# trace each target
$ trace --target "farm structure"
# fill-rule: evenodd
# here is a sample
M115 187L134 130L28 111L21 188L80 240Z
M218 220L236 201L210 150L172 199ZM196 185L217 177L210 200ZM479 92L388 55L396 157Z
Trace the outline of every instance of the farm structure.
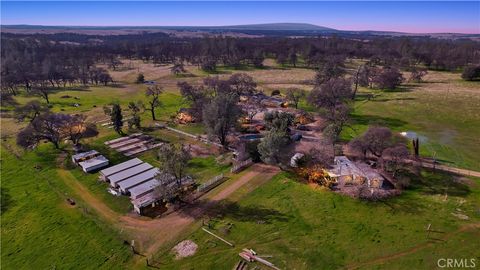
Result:
M163 172L149 164L137 158L132 159L100 171L99 179L110 183L111 189L117 190L119 192L124 195L130 195L131 202L135 210L138 214L142 214L144 208L156 206L157 202L167 199L166 195L155 191L159 186L163 186L167 190L174 190L174 185L177 185L175 177L169 174ZM181 185L186 185L193 184L193 180L189 177L185 177L181 182Z
M100 179L104 181L107 181L107 177L108 177L114 174L125 170L143 163L143 161L137 158L135 158L125 162L112 166L101 171L100 172Z
M286 99L279 95L273 96L268 96L263 93L257 93L249 95L244 95L240 96L240 101L241 103L245 102L249 102L257 104L260 104L266 107L277 108L283 108L288 107L288 102Z
M108 166L109 162L109 160L105 157L95 150L80 153L72 156L72 162L73 162L81 167L84 172L88 173L102 168Z
M140 133L136 133L125 137L123 137L105 142L105 146L106 145L114 150L123 154L126 156L132 156L160 146L162 143L156 142L154 138L150 136Z
M356 163L350 160L345 156L336 156L334 159L334 164L333 169L329 170L328 171L329 176L335 179L341 185L362 185L366 184L370 188L381 188L384 182L384 178L379 173L372 169L371 169L369 165L361 163Z

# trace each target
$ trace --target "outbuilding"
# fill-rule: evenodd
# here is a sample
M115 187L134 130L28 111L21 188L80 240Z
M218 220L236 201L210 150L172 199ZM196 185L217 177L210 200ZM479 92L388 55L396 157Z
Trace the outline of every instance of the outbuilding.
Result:
M87 173L90 172L95 171L104 167L108 166L109 162L109 160L105 157L103 155L99 155L87 160L79 162L78 164L82 169L83 171Z
M112 175L143 163L143 161L137 158L134 158L119 164L110 167L100 171L100 179L104 181L108 181L108 177Z

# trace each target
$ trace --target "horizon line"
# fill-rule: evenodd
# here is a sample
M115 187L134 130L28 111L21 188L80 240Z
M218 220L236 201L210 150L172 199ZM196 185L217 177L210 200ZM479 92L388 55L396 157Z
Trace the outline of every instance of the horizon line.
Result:
M46 27L66 27L79 28L83 27L88 28L99 28L103 27L126 28L130 27L134 28L149 27L165 27L163 28L172 27L188 27L197 28L201 27L205 28L214 27L224 27L247 26L258 25L281 24L301 24L314 26L319 27L328 28L326 29L317 31L330 31L328 30L343 32L384 32L388 33L409 34L415 34L420 35L425 34L450 34L473 35L480 35L480 32L471 33L463 32L410 32L391 30L374 30L370 29L362 30L357 30L339 29L326 26L322 26L311 23L303 22L272 22L268 23L249 23L243 24L221 25L68 25L34 24L4 24L0 23L0 27L17 26L23 26ZM271 31L286 31L279 29L264 29ZM303 31L301 30L289 30L292 31ZM241 29L239 30L249 30L249 29ZM251 31L256 29L250 29Z

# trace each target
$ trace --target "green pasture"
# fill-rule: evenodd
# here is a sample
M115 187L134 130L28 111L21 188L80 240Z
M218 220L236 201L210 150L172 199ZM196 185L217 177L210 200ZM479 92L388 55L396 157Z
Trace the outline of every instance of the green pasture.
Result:
M178 260L166 250L159 259L167 269L219 269L232 268L240 259L238 253L244 248L252 248L260 254L274 256L266 259L282 269L337 269L403 251L430 241L435 244L417 253L388 262L401 269L424 269L436 262L435 255L444 255L466 257L478 256L477 252L480 245L471 236L478 235L478 230L459 234L447 240L436 243L434 239L455 231L465 224L479 221L480 183L478 179L466 184L454 184L454 180L451 176L424 172L420 178L401 196L382 202L366 202L353 199L326 190L316 189L295 180L293 176L286 173L279 174L269 182L242 198L239 203L226 202L216 209L216 214L210 222L210 230L236 245L233 249L199 229L191 235L187 235L178 240L190 239L200 247L194 256ZM460 211L471 218L464 222L451 214ZM426 229L430 223L435 233L427 234ZM449 195L446 201L444 195L445 189Z

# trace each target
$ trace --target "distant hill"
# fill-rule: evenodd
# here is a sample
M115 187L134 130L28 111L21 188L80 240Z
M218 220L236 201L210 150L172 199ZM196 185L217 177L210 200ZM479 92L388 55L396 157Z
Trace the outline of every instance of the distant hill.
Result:
M263 24L234 25L224 26L53 26L31 25L1 25L1 33L24 34L47 34L72 33L90 35L126 35L152 33L161 33L174 36L189 37L200 37L206 34L235 36L242 37L275 36L307 36L330 35L334 34L339 36L357 38L364 38L380 36L399 36L422 37L429 37L449 39L465 39L480 40L480 34L442 33L427 33L421 34L405 33L389 31L374 31L370 30L362 31L357 31L339 30L331 28L304 23L267 23Z
M220 28L232 30L268 30L291 31L338 31L334 29L316 25L304 23L267 23L265 24L260 24L238 25L215 27L213 28Z

